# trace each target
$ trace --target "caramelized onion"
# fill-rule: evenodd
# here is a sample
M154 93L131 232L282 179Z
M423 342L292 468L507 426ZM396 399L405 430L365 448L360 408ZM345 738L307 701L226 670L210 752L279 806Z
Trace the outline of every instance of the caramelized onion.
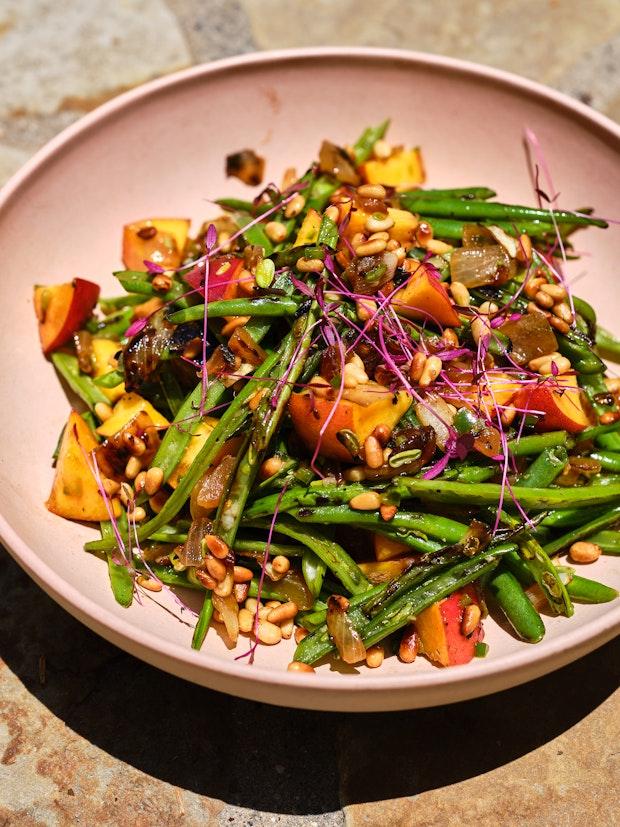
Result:
M310 609L314 603L314 598L302 576L296 570L290 569L277 583L272 589L284 598L295 603L300 611L304 611Z
M326 620L328 631L341 658L346 664L354 664L366 659L366 650L360 634L355 628L351 619L347 612L350 603L345 597L338 595L331 595L328 599L328 604Z
M186 541L183 545L178 547L178 556L181 563L186 566L200 566L203 562L203 557L202 542L204 538L211 530L211 522L202 516L192 520Z
M321 172L327 173L332 175L340 182L357 186L360 182L360 178L351 160L344 150L331 142L324 140L319 151L319 168Z
M262 182L264 171L265 161L251 149L245 149L228 155L226 159L226 173L227 177L236 177L243 182L251 186L256 186Z
M506 282L514 275L515 265L501 245L493 244L492 245L456 248L453 252L450 259L450 266L451 278L453 282L459 282L470 288L488 285L500 285Z
M235 457L229 454L223 457L218 464L209 468L196 485L192 491L190 502L190 508L193 518L205 517L217 507L226 488L228 481L236 463Z
M125 348L123 358L126 391L139 391L142 385L150 380L157 369L162 355L170 343L174 330L174 326L167 322L164 316L164 311L160 311L152 316L149 321L129 342Z
M225 597L219 595L213 590L212 595L213 606L214 610L220 612L225 627L232 644L236 644L239 634L239 625L238 618L239 608L233 591Z
M527 365L531 360L557 351L558 343L555 335L546 317L541 313L528 313L521 316L518 320L505 322L499 330L511 340L511 358L519 365Z
M418 419L423 425L431 427L435 432L437 445L444 451L450 435L449 428L452 424L454 417L454 413L442 397L437 394L429 393L423 402L416 403L415 408L415 412Z

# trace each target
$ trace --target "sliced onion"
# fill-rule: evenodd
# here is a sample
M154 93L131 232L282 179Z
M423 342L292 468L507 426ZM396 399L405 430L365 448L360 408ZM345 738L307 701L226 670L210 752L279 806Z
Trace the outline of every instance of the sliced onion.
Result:
M355 628L347 610L349 606L349 602L344 596L332 595L328 599L328 606L326 620L328 631L341 658L346 664L354 664L366 659L366 650L360 634Z
M178 550L178 556L181 563L186 566L200 566L203 561L203 557L202 542L204 538L211 530L211 521L202 517L195 518L190 526L186 541Z
M236 462L235 457L229 454L223 457L221 461L215 466L211 466L201 478L192 491L190 502L190 509L193 517L206 517L218 506Z
M423 425L432 427L435 432L437 445L444 451L450 436L450 429L455 415L452 409L441 396L433 393L429 393L423 402L416 403L415 408L415 412L418 419Z
M214 591L212 593L213 609L220 612L228 635L233 645L237 642L239 631L239 625L238 618L239 608L233 591L225 597L220 596Z
M152 316L147 324L132 338L124 349L123 360L125 379L125 386L127 391L140 390L143 385L151 379L159 365L162 355L171 341L175 328L165 318L163 310Z
M320 171L333 175L338 181L356 186L360 183L360 178L351 160L344 150L329 141L324 140L320 148L319 155L319 165Z
M515 265L501 245L487 245L489 246L467 247L458 248L453 251L450 260L450 266L451 278L453 282L460 282L469 288L487 285L500 285L507 281L514 273Z
M546 317L541 313L528 313L521 316L518 320L505 322L500 329L502 333L508 336L511 341L511 357L519 365L527 365L531 360L557 351L558 343L555 335Z
M300 611L304 611L310 609L314 603L314 598L302 576L296 570L290 569L283 578L279 580L273 590L286 599L295 603Z
M495 239L506 251L511 258L516 258L519 248L516 239L507 234L502 228L494 225L488 227L488 229Z

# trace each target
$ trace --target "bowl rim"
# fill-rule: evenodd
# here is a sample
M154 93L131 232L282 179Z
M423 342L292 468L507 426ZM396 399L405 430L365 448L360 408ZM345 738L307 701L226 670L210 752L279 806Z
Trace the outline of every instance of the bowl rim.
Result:
M256 684L287 690L302 689L300 693L288 692L285 701L272 701L294 706L341 709L347 699L359 698L366 692L386 698L388 693L395 693L394 701L383 704L384 709L397 709L420 705L428 706L487 694L534 678L560 667L613 638L620 625L620 606L609 609L603 616L578 625L546 643L541 651L532 650L524 643L523 650L502 655L485 670L434 670L430 672L367 677L362 672L349 681L338 673L294 674L254 665L248 670L243 664L165 640L100 606L93 598L70 585L38 556L11 526L7 518L0 512L0 538L22 568L60 605L100 635L135 655L168 671L205 685L214 685L211 675L224 675L228 680L228 690L253 699ZM620 125L584 104L542 84L499 69L449 57L407 50L361 47L310 47L250 53L190 67L150 81L111 99L84 116L55 136L18 170L0 191L0 211L7 209L23 187L60 152L102 122L113 117L135 102L199 79L267 64L299 62L323 58L350 59L398 63L469 77L533 97L581 119L604 140L620 146ZM430 690L437 690L437 701L418 703L414 695L420 691L427 697ZM359 709L377 709L381 703L358 704ZM403 689L411 694L408 701L403 700ZM442 689L450 689L447 698Z

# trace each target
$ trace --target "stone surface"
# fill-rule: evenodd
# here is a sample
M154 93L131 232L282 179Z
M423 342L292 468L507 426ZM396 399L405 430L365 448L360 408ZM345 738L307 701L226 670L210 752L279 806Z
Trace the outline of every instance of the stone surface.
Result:
M235 699L187 684L137 661L92 634L48 599L0 548L0 823L0 827L64 827L73 824L141 827L217 825L233 827L376 827L449 827L474 822L483 827L507 824L612 827L617 810L618 744L620 725L620 643L612 643L565 669L520 688L475 701L432 710L359 716L284 710ZM101 0L4 0L0 5L0 184L42 144L90 108L119 91L185 65L260 48L339 44L391 46L447 54L499 66L554 85L620 120L620 5L614 0L523 2L476 0L458 5L447 0L338 0L127 0L111 3Z

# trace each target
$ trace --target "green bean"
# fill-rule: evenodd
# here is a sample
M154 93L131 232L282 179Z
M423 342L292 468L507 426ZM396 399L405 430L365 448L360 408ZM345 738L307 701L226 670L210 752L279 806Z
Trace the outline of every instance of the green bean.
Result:
M611 434L614 434L620 430L620 420L606 425L598 425L589 427L574 436L576 442L580 442L598 439L602 436L607 436Z
M599 326L596 332L596 344L598 353L605 359L618 363L620 362L620 340L607 330Z
M169 532L157 531L152 533L149 539L154 542L174 544L174 545L184 543L187 539L187 532Z
M251 557L263 557L266 546L266 540L253 540L242 538L237 535L234 545L234 550L243 556L245 554ZM305 551L304 547L272 540L270 544L270 552L276 555L280 555L288 557L302 557Z
M327 566L325 562L308 547L302 557L302 573L305 581L310 591L315 599L320 594Z
M246 242L253 245L263 247L264 256L270 256L273 251L273 244L267 236L265 232L264 227L261 223L255 224L250 227L246 227L255 219L250 216L245 216L237 213L234 219L239 228L243 230L243 236Z
M558 351L570 361L572 366L579 374L585 375L602 374L605 370L605 365L601 360L593 351L589 341L580 337L574 332L557 335L558 347Z
M369 589L369 583L357 564L340 545L314 529L311 530L302 525L297 524L282 513L275 524L275 532L295 540L313 551L327 566L350 593L355 595Z
M230 404L208 437L192 464L158 514L138 529L138 537L140 541L145 540L176 516L187 500L195 484L209 466L228 438L242 427L249 415L246 403L256 391L256 380L266 377L280 358L279 351L268 355L234 400ZM114 546L110 542L102 540L89 543L84 547L88 550L106 550Z
M391 121L387 119L377 126L366 128L354 145L354 156L355 164L359 166L371 157L374 145L377 141L383 138Z
M406 196L406 201L410 204L432 200L433 201L449 199L470 200L487 200L496 196L496 192L486 187L471 187L467 188L443 189L416 189L404 192L400 197Z
M188 307L190 303L184 294L191 290L186 284L175 280L168 291L164 293L155 290L149 277L148 273L140 271L120 271L114 273L123 288L129 293L135 293L149 297L159 297L166 303L174 302L180 307Z
M601 530L589 536L589 541L598 545L605 554L620 554L620 531L606 530Z
M112 314L114 318L107 319L102 321L93 319L86 323L86 327L93 336L97 338L112 339L119 339L123 337L133 318L133 309L130 307Z
M209 302L207 306L207 314L209 319L222 318L228 316L249 316L272 317L291 316L296 314L299 310L300 304L293 299L280 296L274 299L266 297L242 299L242 298ZM202 320L204 316L204 303L169 314L168 319L172 324L180 324L193 321Z
M424 203L424 212L436 216L459 220L482 221L525 222L539 221L553 225L553 221L560 225L567 224L578 226L594 226L605 228L609 225L605 220L561 210L553 210L553 219L549 210L528 207L517 205L510 205L497 202L451 199L442 199ZM401 196L401 201L409 210L409 203L416 203L415 198Z
M124 380L124 374L117 370L112 370L92 380L97 387L114 388L119 386Z
M304 214L313 209L322 212L327 205L331 197L342 184L330 176L318 176L310 185L306 198L306 202Z
M552 448L545 448L536 458L518 480L518 484L530 488L546 488L552 484L568 462L568 455L565 446L557 446Z
M57 351L51 354L52 363L60 375L74 392L92 411L97 403L101 402L108 404L109 400L89 376L80 372L78 361L76 356L61 351Z
M178 572L171 566L154 563L149 563L149 568L158 579L167 586L186 588L194 590L203 591L204 587L188 579L185 571ZM136 568L146 570L144 564L136 563Z
M486 586L493 595L501 609L519 637L529 642L535 643L540 641L545 633L545 626L539 614L528 598L519 582L511 572L506 570L502 570L497 573L493 573L489 579Z
M582 524L584 519L584 513L582 508L569 508L564 510L552 510L546 513L541 524L553 529L558 528L563 528ZM588 510L588 516L591 518L605 514L607 510L605 506L594 508Z
M381 534L389 538L406 546L419 553L426 554L433 554L441 549L441 543L427 538L422 532L419 532L414 529L390 528L390 524L377 520L376 524L372 522L370 526L362 524L355 524L356 528L363 527L368 528L376 533Z
M98 304L104 314L109 315L120 309L127 307L132 307L143 302L142 297L138 295L130 296L125 294L121 296L106 298L100 298Z
M191 643L191 647L196 650L200 650L205 639L213 614L213 604L211 591L206 591L202 606L194 630Z
M620 452L615 452L602 450L600 451L596 450L589 455L591 459L595 460L600 463L603 470L610 471L616 473L620 473Z
M596 445L605 450L620 451L620 433L616 432L612 432L610 433L602 434L595 439Z
M114 562L112 552L107 552L106 556L110 583L113 595L117 603L125 608L131 606L133 600L134 586L133 574L127 564ZM114 538L114 530L110 521L105 521L100 524L101 535L105 538Z
M616 506L586 523L576 527L549 543L545 545L544 549L549 556L553 555L562 549L571 545L576 542L601 529L609 526L620 520L620 506Z
M584 391L590 403L598 415L618 408L614 400L609 405L606 400L610 397L613 399L605 383L603 373L583 374L578 375L578 382L580 386Z
M576 296L572 296L573 306L576 312L583 318L587 325L589 330L596 330L597 318L594 308L582 298Z
M557 431L540 434L522 436L518 439L508 440L508 447L513 456L529 456L542 453L546 449L561 446L566 446L568 442L568 435L566 431Z
M572 599L579 603L597 604L609 602L617 598L619 594L617 590L604 584L576 575L574 575L567 585L567 589Z
M263 214L273 209L273 203L255 204L251 201L233 198L221 198L214 200L216 204L226 210L231 211L246 212L250 213L253 217Z
M321 220L317 242L320 245L324 245L334 250L336 249L339 239L338 227L334 220L329 217L328 215L324 214Z

